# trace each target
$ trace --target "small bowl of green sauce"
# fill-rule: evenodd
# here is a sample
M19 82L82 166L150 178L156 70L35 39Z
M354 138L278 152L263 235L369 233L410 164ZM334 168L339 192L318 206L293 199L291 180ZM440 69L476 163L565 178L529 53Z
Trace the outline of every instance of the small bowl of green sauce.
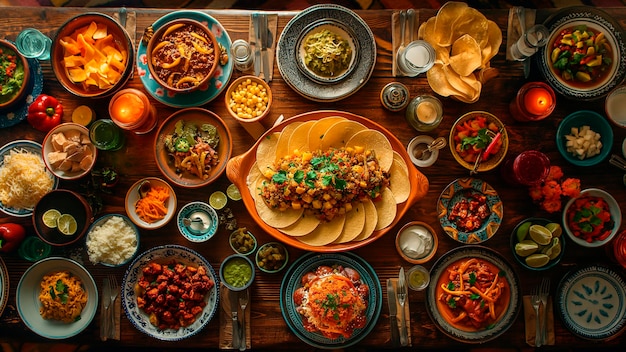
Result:
M230 291L242 291L248 288L254 280L255 276L255 271L254 264L250 259L243 255L239 254L233 254L225 259L221 265L219 275L222 282Z

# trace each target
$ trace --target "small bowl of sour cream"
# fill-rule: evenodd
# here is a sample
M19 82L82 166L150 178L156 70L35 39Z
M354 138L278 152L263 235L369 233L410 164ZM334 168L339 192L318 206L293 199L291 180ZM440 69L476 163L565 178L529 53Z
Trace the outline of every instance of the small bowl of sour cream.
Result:
M425 263L431 259L436 253L438 245L438 239L436 233L432 227L426 223L419 221L413 221L404 225L399 231L396 237L396 247L399 254L407 261L414 264L420 264Z
M219 223L219 220L216 211L207 203L196 201L187 204L180 209L177 218L177 226L181 234L189 241L198 243L206 241L213 237L217 231Z

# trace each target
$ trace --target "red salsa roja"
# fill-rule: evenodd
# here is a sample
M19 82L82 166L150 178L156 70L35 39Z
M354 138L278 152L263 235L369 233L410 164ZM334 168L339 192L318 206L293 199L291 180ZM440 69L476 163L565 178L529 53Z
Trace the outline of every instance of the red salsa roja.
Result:
M584 88L597 85L605 81L611 71L611 67L614 60L614 50L602 31L583 25L579 25L566 28L559 32L551 46L550 58L551 66L556 75L573 87Z
M150 58L153 70L158 79L170 88L178 90L188 90L199 86L207 77L212 75L216 66L217 57L214 38L209 35L208 30L200 28L201 24L190 21L166 25L162 35L155 39L156 41L150 52Z

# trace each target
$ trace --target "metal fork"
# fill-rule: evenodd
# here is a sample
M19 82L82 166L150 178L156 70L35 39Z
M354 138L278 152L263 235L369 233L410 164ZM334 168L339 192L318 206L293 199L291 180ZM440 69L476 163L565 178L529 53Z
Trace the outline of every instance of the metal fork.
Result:
M531 291L531 296L530 300L535 312L536 321L535 323L536 327L535 338L535 346L540 348L541 344L541 327L540 322L539 309L541 302L539 295L539 287L534 287Z
M110 325L108 331L110 338L115 338L116 320L115 311L116 313L115 306L115 301L119 293L119 287L115 276L109 273L108 278L111 292L110 293L111 300L110 304L112 309L109 310L110 320Z
M539 297L542 303L543 307L541 318L541 323L542 327L541 332L541 344L544 345L546 344L547 324L547 307L548 299L550 288L550 282L545 276L542 280L539 290Z
M246 350L247 345L246 338L246 323L245 319L246 315L245 311L247 307L249 300L249 293L247 288L239 293L239 304L242 310L241 317L240 337L239 350L242 351Z
M405 305L407 293L406 282L398 280L397 296L401 311L401 319L400 336L401 346L408 346L408 336L406 325L405 309ZM400 274L402 275L404 274L403 269Z

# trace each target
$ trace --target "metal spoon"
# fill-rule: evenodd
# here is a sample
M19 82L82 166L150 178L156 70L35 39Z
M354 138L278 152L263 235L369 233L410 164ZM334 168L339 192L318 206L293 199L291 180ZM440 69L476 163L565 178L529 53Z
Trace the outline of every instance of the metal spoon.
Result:
M191 230L194 231L198 232L202 232L206 227L203 220L199 217L196 217L192 219L188 218L183 218L183 224ZM203 228L203 230L199 230L195 229L192 225L195 223L201 223Z
M400 44L397 50L396 57L397 55L396 59L398 62L404 50L405 24L406 20L406 14L404 10L401 10L399 14L400 26Z
M429 144L424 148L420 147L414 151L414 155L417 159L422 160L428 159L433 150L438 150L444 148L447 144L445 137L438 137ZM423 146L423 144L419 146Z

